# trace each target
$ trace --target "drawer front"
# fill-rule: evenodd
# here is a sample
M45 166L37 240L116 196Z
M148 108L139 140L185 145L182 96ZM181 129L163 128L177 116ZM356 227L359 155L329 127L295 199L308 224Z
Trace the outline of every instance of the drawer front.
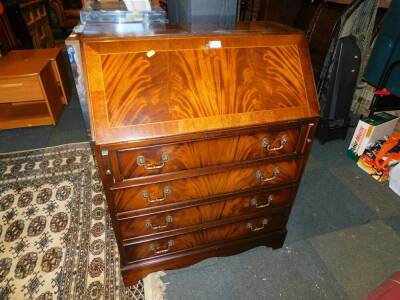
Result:
M116 190L113 191L115 208L117 212L124 212L132 210L188 200L225 194L254 188L258 188L297 181L300 164L300 160L291 160L232 170L231 171L176 180L166 182Z
M120 230L120 236L123 238L129 238L148 235L156 233L189 226L194 225L198 225L218 220L257 212L261 210L267 211L272 208L276 208L285 206L289 204L291 200L294 191L292 187L288 189L259 193L249 196L235 198L224 201L220 201L216 203L196 206L163 213L154 214L129 220L123 220L119 222Z
M0 103L15 102L37 100L44 100L44 96L41 88L40 83L37 77L24 77L26 78L4 79L0 79Z
M146 258L150 258L183 250L187 250L220 242L235 240L242 238L249 237L256 234L269 232L281 229L285 226L286 212L277 214L261 217L240 222L216 227L185 234L174 236L167 238L136 244L124 247L125 254L128 262L132 262Z
M137 177L167 173L178 171L207 167L241 161L261 159L270 156L276 156L287 154L295 153L299 142L300 128L296 128L281 131L269 132L261 132L250 135L244 135L192 142L134 149L115 150L116 159L114 160L116 165L112 167L117 181L121 181Z

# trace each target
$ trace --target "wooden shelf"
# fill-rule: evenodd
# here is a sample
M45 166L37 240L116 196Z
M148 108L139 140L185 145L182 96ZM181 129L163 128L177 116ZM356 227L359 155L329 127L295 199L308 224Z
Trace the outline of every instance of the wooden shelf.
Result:
M0 129L7 129L21 127L26 127L44 125L52 125L53 123L48 110L47 105L45 101L37 101L35 102L6 103L0 103Z

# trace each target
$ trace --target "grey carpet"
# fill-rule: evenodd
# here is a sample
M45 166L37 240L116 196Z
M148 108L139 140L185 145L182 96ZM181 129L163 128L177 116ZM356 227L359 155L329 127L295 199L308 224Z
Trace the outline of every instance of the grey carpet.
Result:
M69 104L65 108L61 116L57 126L42 126L27 128L23 128L4 130L0 130L0 153L4 153L24 150L41 148L63 144L87 141L89 140L84 124L78 99L75 94L70 100Z

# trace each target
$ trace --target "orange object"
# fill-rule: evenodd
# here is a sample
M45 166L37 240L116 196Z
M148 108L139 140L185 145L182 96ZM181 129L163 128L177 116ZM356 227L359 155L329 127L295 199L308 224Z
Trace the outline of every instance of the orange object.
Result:
M394 134L389 137L388 141L385 142L380 150L377 154L375 160L375 164L378 169L383 170L387 169L390 162L394 161L395 160L399 160L400 162L400 153L390 153L391 150L399 144L400 140L400 133L395 133L397 134Z

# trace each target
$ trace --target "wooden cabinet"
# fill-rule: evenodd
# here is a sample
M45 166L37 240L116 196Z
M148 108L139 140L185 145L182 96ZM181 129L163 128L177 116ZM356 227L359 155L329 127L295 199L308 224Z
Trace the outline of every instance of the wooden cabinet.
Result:
M9 61L3 58L0 62L0 129L56 124L63 107L61 102L57 84L55 80L50 62L46 60L39 60L27 62L23 61Z
M30 61L41 60L47 60L50 62L59 91L61 98L62 104L67 104L71 94L70 88L68 80L68 72L66 62L62 52L61 48L48 48L44 49L39 49L17 50L10 51L3 59L3 61L23 61L27 63L27 65Z
M286 234L286 224L304 168L318 119L319 110L307 46L303 33L273 23L241 23L229 28L186 26L159 26L123 35L113 34L108 26L107 34L81 34L81 39L89 98L91 126L96 155L121 256L121 270L126 284L133 283L153 271L187 266L208 257L235 254L255 246L264 245L275 248L282 247Z

